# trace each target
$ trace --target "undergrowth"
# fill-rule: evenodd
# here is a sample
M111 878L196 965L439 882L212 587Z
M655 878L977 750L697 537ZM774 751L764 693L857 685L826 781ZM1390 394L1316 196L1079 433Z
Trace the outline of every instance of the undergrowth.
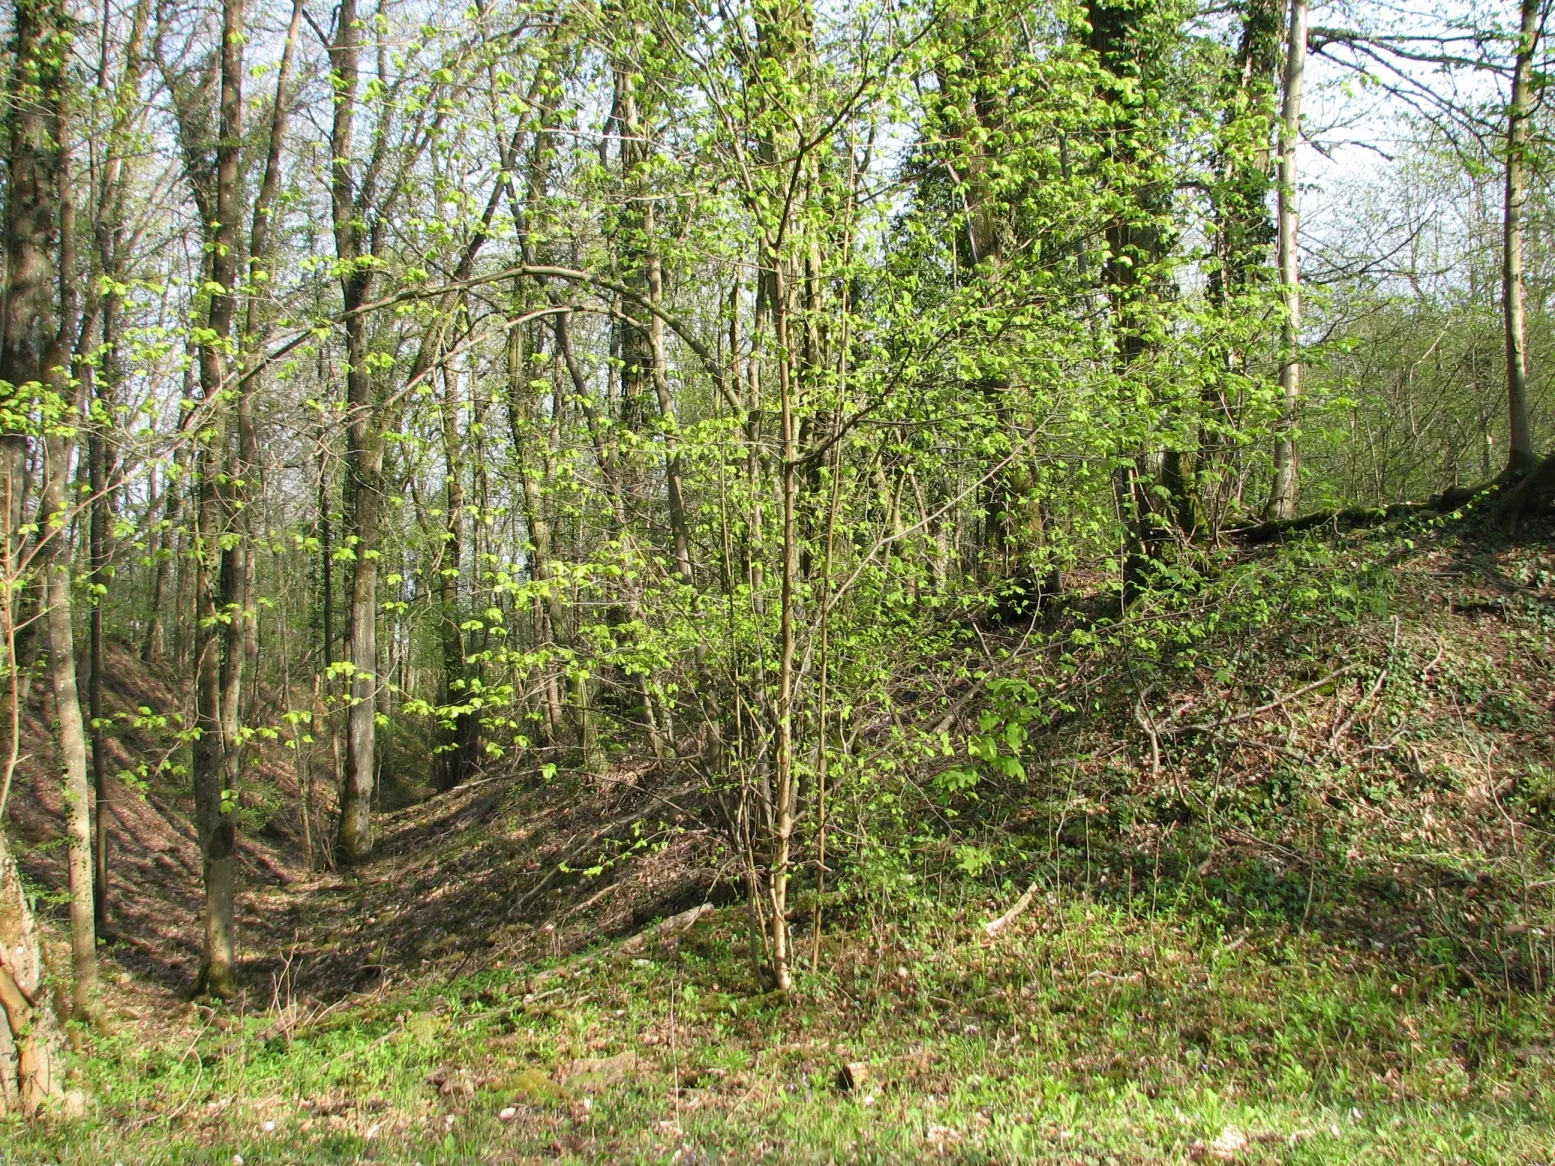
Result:
M631 959L577 958L547 971L495 969L458 981L391 992L321 1017L205 1016L192 1040L147 1050L128 1035L104 1041L86 1071L99 1108L95 1122L13 1143L13 1156L60 1161L244 1162L668 1161L1150 1161L1224 1155L1248 1161L1532 1161L1552 1143L1550 1010L1543 996L1479 993L1428 967L1335 947L1290 927L1224 933L1172 908L1133 913L1085 897L1043 902L992 942L975 925L989 901L952 901L907 923L863 920L823 938L819 967L791 1004L742 994L749 972L744 921L732 910L694 928L677 950ZM840 1091L837 1074L853 1061L871 1067L856 1091Z
M562 947L545 960L461 957L452 975L398 968L363 994L326 1001L296 996L283 968L249 1011L196 1007L155 1040L135 1023L89 1039L77 1070L92 1102L85 1122L11 1129L5 1160L75 1162L912 1161L1548 1162L1555 1143L1551 978L1555 973L1555 881L1548 877L1555 800L1549 694L1555 690L1555 555L1538 545L1488 548L1428 526L1304 543L1140 603L1123 622L1064 614L1023 629L961 629L962 655L895 694L899 713L851 744L834 772L828 890L799 896L800 988L788 1002L754 994L749 921L737 905L699 920L676 945ZM624 876L631 854L606 869L567 873L566 885ZM1024 903L993 936L983 926Z

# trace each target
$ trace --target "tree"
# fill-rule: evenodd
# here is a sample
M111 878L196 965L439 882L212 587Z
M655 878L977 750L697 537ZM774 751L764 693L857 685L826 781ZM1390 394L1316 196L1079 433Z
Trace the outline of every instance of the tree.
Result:
M0 829L0 1008L6 1021L5 1040L0 1043L0 1113L17 1107L31 1118L47 1102L63 1094L64 1075L61 1060L65 1042L58 1022L46 1001L47 987L40 935L4 831Z
M241 771L240 718L248 611L244 590L248 549L243 496L253 445L240 332L234 326L246 266L241 231L244 196L242 168L244 42L244 0L222 0L219 12L220 40L188 76L164 59L158 59L173 98L184 160L185 177L205 228L201 296L203 317L195 333L199 391L192 561L194 600L194 714L193 781L205 897L203 958L196 989L217 997L230 996L236 989L234 894L236 870L236 812ZM216 89L215 111L209 109L209 88Z
M1278 226L1279 275L1285 304L1281 324L1281 355L1280 378L1283 403L1275 444L1274 477L1267 514L1276 519L1293 517L1297 503L1298 485L1295 433L1301 389L1301 362L1299 351L1302 308L1298 248L1298 150L1301 138L1301 117L1307 49L1307 0L1291 0L1284 75L1279 144Z
M1516 477L1528 473L1537 462L1529 410L1526 306L1524 280L1524 215L1527 192L1528 127L1531 119L1534 94L1533 62L1541 31L1542 7L1540 0L1521 0L1518 40L1514 56L1511 92L1507 115L1503 255L1503 295L1509 428L1507 475Z
M7 474L12 532L19 528L25 489L26 439L15 431L34 415L43 434L44 472L38 515L40 594L49 652L49 674L58 725L67 824L74 1004L82 1018L92 1013L97 982L96 946L92 892L92 841L85 730L77 686L73 630L67 490L80 415L82 377L90 373L76 361L82 329L75 241L74 198L70 160L69 58L73 24L62 5L47 3L17 5L12 46L5 232L6 282L0 337L0 375L10 399Z

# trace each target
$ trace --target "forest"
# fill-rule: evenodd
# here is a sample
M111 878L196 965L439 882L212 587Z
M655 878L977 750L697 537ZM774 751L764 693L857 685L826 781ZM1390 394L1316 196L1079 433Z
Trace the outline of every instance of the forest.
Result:
M0 73L0 1162L1548 1162L1555 1125L1555 134L1545 0L859 0L8 0Z

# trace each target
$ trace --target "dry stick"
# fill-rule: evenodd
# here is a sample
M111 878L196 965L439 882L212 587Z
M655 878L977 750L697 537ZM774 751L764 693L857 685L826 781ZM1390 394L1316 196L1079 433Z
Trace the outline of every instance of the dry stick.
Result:
M1381 670L1372 687L1364 697L1353 706L1349 714L1334 731L1320 760L1324 760L1336 751L1340 742L1349 730L1360 710L1374 700L1387 680L1397 648L1400 628L1399 616L1393 616L1393 635L1387 662Z
M1343 675L1356 671L1362 666L1358 663L1350 663L1320 679L1254 709L1214 722L1199 722L1183 725L1167 725L1159 731L1165 736L1172 737L1191 732L1213 732L1225 726L1246 720L1272 710L1309 692L1322 687Z
M998 918L984 924L984 931L989 938L994 938L1015 919L1027 909L1032 901L1038 888L1038 884L1034 880L1013 906Z
M1149 689L1141 689L1138 694L1135 713L1137 722L1145 731L1150 741L1151 753L1152 779L1153 783L1159 780L1161 768L1161 757L1159 735L1153 721L1148 712L1145 702Z
M676 1018L675 1013L675 997L678 992L679 978L678 974L672 979L669 1002L669 1021L673 1076L672 1097L675 1116L675 1128L677 1137L680 1133L680 1082Z

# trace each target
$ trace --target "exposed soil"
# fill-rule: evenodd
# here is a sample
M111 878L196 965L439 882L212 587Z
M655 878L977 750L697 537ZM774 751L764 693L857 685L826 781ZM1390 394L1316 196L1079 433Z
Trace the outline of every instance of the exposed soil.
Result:
M272 741L252 759L244 802L259 827L240 834L240 976L251 1003L264 1007L282 980L289 991L327 1001L406 975L565 952L720 894L716 838L693 810L678 803L673 769L641 762L619 763L600 776L562 771L549 780L516 767L485 775L455 791L376 816L377 846L371 859L353 872L326 870L323 843L314 843L314 869L305 860L300 795L290 751ZM111 922L104 949L108 978L133 979L167 1006L192 990L200 959L201 870L186 775L175 773L125 780L123 773L177 754L171 728L130 726L141 708L169 718L181 709L175 677L116 644L105 668L105 711L121 718L109 740ZM46 890L39 906L61 938L66 920L63 819L51 732L52 702L44 685L34 683L23 726L24 756L10 801L11 828L25 875ZM333 804L324 749L317 749L314 830Z

